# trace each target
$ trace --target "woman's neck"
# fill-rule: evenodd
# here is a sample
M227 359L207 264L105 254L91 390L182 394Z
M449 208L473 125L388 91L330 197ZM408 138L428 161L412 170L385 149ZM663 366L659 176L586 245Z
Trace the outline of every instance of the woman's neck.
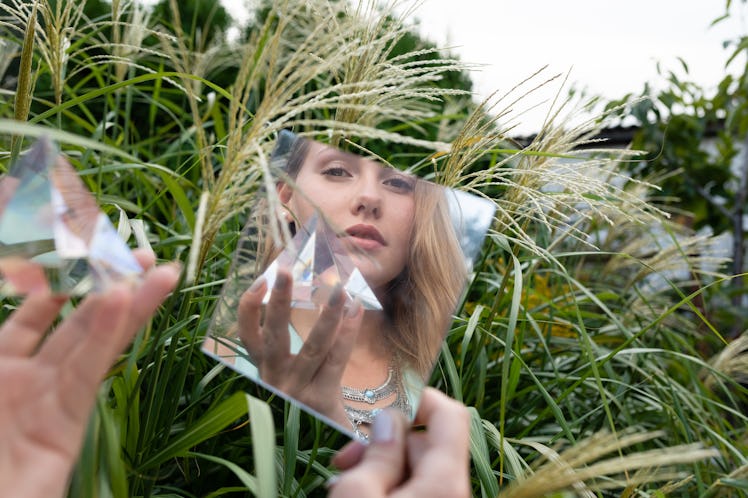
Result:
M352 351L343 376L343 384L356 386L367 385L372 385L385 380L389 369L392 363L392 354L386 340L391 325L382 312L366 311L362 323L362 327L358 335L356 343Z
M365 311L361 326L354 350L367 351L375 355L382 356L389 356L390 350L387 344L387 337L391 334L392 324L382 311Z

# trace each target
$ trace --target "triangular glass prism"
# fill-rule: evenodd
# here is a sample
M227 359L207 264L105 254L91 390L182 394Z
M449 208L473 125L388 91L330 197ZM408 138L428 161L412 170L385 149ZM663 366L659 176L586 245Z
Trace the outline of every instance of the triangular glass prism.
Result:
M136 278L143 270L128 247L119 236L106 215L100 211L93 196L78 176L76 171L47 138L41 138L12 167L8 174L0 181L0 293L4 295L21 295L44 290L79 295L95 290L102 290L112 283L127 278Z
M290 271L293 283L292 300L292 308L315 309L327 302L336 285L341 284L348 300L358 299L365 310L383 310L382 306L354 263L350 253L328 224L315 214L296 234L288 245L261 275L267 280L267 292L262 301L268 303L276 278L278 269L285 268Z

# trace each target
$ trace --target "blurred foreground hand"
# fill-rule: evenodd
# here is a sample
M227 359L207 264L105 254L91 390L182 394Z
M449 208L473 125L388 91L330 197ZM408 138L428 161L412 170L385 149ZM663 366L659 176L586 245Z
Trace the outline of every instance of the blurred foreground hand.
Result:
M66 301L65 297L53 296L46 292L29 296L0 328L0 481L3 497L45 498L64 496L71 470L81 448L84 433L101 380L116 359L176 285L180 271L175 264L148 269L139 285L120 283L103 292L89 295L47 338L47 332ZM147 269L153 265L154 257L150 254L137 254L140 264Z

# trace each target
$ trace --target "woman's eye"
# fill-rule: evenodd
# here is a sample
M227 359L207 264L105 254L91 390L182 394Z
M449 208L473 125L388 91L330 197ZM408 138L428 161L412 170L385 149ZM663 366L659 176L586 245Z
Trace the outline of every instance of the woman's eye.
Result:
M322 174L326 176L339 177L351 177L350 173L342 167L336 166L332 166L334 167L329 167L323 170Z
M400 177L392 177L387 179L384 183L389 186L401 191L408 192L412 191L414 188L413 182L408 179Z

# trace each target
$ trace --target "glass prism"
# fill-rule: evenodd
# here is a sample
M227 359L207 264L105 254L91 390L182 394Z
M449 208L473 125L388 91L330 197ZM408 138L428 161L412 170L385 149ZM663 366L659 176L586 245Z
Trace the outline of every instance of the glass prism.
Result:
M275 282L278 270L283 267L290 271L293 283L292 298L292 308L315 309L327 302L336 285L341 284L348 300L358 299L365 310L383 310L382 306L356 266L349 251L326 222L315 215L299 230L288 245L261 275L267 280L267 292L263 300L264 304L268 302Z
M103 290L114 282L138 277L143 270L126 244L120 237L106 215L100 211L95 199L78 176L76 171L58 151L48 138L40 138L11 168L10 172L0 180L0 293L4 295L21 295L41 291L60 292L79 296L93 290Z

